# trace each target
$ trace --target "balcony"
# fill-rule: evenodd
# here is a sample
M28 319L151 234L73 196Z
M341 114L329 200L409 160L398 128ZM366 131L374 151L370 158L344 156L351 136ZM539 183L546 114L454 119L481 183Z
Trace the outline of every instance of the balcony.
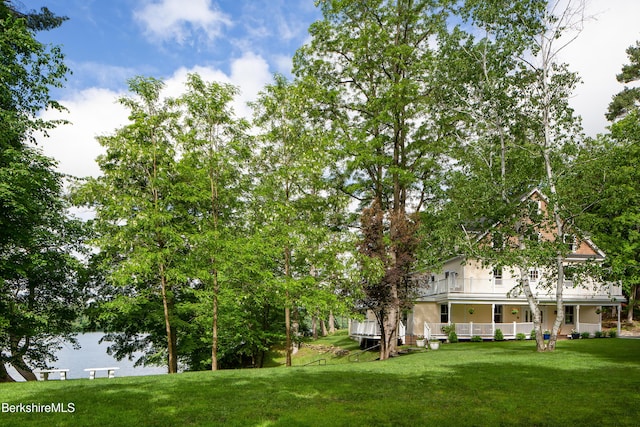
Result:
M488 294L494 294L504 296L510 291L516 287L518 283L515 279L491 279L448 277L449 278L432 281L420 285L418 293L420 298L442 295L457 294L467 294L471 295ZM591 286L586 288L578 285L574 287L573 281L565 281L564 296L580 298L595 297L611 299L612 298L622 298L622 292L621 287L610 284L606 284L599 286ZM531 283L533 293L542 296L549 294L549 290L542 285L542 280ZM555 294L554 290L551 294Z

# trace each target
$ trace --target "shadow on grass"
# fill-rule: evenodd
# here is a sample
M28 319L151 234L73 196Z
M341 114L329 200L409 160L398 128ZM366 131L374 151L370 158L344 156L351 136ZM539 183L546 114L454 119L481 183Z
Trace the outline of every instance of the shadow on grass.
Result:
M637 425L638 407L629 403L640 400L640 372L637 359L638 344L613 344L615 352L604 343L591 343L562 343L555 354L537 354L531 345L511 343L465 344L443 346L439 351L413 354L388 361L298 369L272 369L183 374L171 376L84 380L0 386L0 401L14 404L25 403L75 402L76 412L72 414L0 414L2 425L70 426L115 425L125 426L276 425L343 426L400 425L449 425L462 426L507 425L548 426L565 425Z

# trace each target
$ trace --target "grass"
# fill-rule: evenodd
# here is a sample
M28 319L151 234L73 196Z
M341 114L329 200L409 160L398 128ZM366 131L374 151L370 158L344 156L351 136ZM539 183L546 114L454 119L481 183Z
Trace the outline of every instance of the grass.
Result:
M464 343L443 345L439 351L417 352L383 362L346 363L345 357L328 358L326 366L316 366L189 373L177 375L26 383L0 384L0 403L14 404L74 402L75 413L0 413L0 425L67 426L177 426L235 425L240 426L359 426L437 425L452 426L543 426L576 425L631 426L640 424L640 340L624 339L590 339L559 342L556 353L537 354L531 342ZM353 345L340 336L333 336L325 345ZM317 357L311 352L300 357Z

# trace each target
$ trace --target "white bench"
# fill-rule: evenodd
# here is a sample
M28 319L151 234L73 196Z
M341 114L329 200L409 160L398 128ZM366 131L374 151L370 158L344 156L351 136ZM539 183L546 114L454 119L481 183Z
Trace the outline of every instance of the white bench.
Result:
M119 367L108 367L104 368L88 368L83 370L89 372L89 379L91 380L95 379L95 373L98 371L107 371L108 373L108 378L114 378L115 376L115 370L119 370Z
M60 375L60 380L66 380L67 372L69 372L69 369L50 369L46 370L41 370L36 372L39 372L40 380L44 381L48 380L50 372L51 373L59 373Z

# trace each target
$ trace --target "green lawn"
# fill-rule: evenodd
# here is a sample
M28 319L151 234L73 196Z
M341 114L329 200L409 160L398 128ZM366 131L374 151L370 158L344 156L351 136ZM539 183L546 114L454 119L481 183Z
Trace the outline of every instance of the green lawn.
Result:
M640 340L624 339L590 339L559 342L556 353L537 355L532 342L463 343L443 345L439 351L418 352L381 362L347 363L347 357L333 358L326 351L327 366L316 366L191 373L170 376L133 377L125 378L0 384L0 404L74 403L75 413L0 413L0 425L71 426L196 426L204 425L295 426L375 426L380 425L443 426L572 426L576 425L639 426L640 419ZM333 345L348 344L343 337L333 337ZM311 360L316 355L302 354Z

